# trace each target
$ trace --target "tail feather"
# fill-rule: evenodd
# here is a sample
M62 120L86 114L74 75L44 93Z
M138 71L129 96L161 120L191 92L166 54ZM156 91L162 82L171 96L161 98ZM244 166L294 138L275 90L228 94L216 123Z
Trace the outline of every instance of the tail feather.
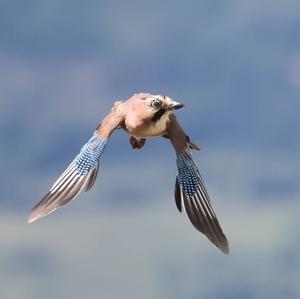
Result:
M186 136L188 143L189 148L194 150L201 151L202 149L197 145L191 141L189 136L187 134Z
M189 148L194 150L201 151L203 150L199 147L199 146L192 142L189 142L188 147L189 145Z

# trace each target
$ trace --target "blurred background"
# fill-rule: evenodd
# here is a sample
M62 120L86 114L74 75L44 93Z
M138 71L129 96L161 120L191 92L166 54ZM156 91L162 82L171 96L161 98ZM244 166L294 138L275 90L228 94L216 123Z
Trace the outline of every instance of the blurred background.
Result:
M128 299L152 298L181 299L228 299L277 298L292 299L300 297L300 240L299 236L300 156L299 119L300 99L300 2L295 0L277 1L266 0L242 1L237 0L165 1L92 1L46 0L42 1L0 0L0 166L0 208L0 298L21 299L79 298ZM26 224L27 213L46 192L91 135L99 121L110 109L115 100L124 99L139 91L167 95L186 104L186 109L178 110L178 118L192 139L203 148L203 153L194 153L224 231L229 239L231 254L225 257L177 211L173 196L176 171L175 154L167 140L150 139L142 151L133 151L129 144L129 137L118 131L112 136L101 161L101 173L92 191L81 196L65 208L31 225Z

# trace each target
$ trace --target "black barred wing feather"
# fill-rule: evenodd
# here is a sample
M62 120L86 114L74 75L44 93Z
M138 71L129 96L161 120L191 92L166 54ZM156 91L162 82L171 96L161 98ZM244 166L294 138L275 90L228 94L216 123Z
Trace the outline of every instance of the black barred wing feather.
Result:
M124 114L122 109L120 108L121 102L116 102L111 112L101 121L93 135L82 148L79 153L63 173L53 185L49 192L42 199L32 210L28 218L28 222L30 223L49 214L58 208L66 204L77 196L82 190L89 191L93 186L97 176L99 168L99 159L103 153L108 139L115 129L117 129L124 119Z
M187 215L194 227L202 233L206 235L209 240L225 254L229 254L228 242L221 228L215 213L212 207L209 196L205 187L203 180L195 163L188 149L187 149L181 153L177 154L177 159L178 177L176 181L175 193L176 205L180 211L182 202Z
M88 142L83 146L80 152L53 185L50 190L32 210L28 218L28 222L30 223L51 213L59 207L64 205L73 199L83 190L88 191L92 188L97 176L99 165L98 160L104 151L106 143L106 140L99 138L99 137L96 131Z
M175 195L175 201L177 208L181 214L182 211L182 201L181 197L182 197L181 193L180 184L179 186L178 176L177 176L175 184L174 197Z
M85 193L86 192L90 191L94 184L96 180L98 174L99 168L99 161L96 165L91 171L84 188Z

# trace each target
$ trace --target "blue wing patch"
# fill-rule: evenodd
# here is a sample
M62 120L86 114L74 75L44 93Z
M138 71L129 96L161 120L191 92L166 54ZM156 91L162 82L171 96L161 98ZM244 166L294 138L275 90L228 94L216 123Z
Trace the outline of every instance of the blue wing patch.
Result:
M100 139L96 131L91 138L89 140L82 148L79 154L76 156L75 161L77 173L82 176L85 175L92 169L96 166L100 157L103 153L106 145L106 140Z
M190 158L185 151L177 156L178 179L180 185L184 192L189 196L193 196L197 189L200 183L199 176L195 165L191 158Z

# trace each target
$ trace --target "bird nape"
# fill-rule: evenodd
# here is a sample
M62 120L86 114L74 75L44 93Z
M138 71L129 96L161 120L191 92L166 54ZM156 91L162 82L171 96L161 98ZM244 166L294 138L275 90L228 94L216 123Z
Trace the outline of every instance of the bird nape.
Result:
M147 93L139 93L134 95L125 101L119 101L115 103L110 113L101 121L93 135L81 149L79 153L53 185L49 191L31 211L28 218L29 223L47 215L74 199L82 190L89 191L95 183L99 167L99 160L103 153L107 142L110 136L118 127L130 135L130 143L134 149L141 149L145 144L147 137L164 137L169 139L175 150L177 158L177 166L178 172L175 185L175 202L179 211L185 210L187 216L195 228L202 233L217 247L225 254L229 253L228 241L222 230L211 204L209 196L199 171L192 157L190 149L201 150L196 144L192 143L176 119L175 110L182 108L183 104L175 101L169 97Z

